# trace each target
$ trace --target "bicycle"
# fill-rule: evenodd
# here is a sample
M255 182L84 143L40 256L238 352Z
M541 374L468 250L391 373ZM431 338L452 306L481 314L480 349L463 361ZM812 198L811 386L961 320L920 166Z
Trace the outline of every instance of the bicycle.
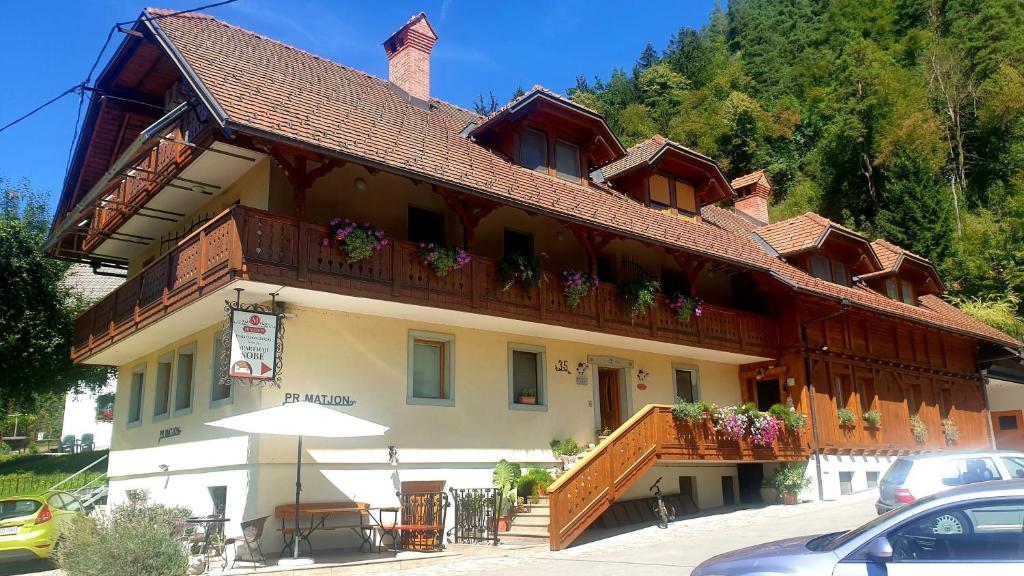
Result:
M660 488L660 483L663 477L659 477L653 485L649 488L649 492L653 492L657 500L652 506L654 514L658 521L658 527L662 529L667 529L669 521L675 520L675 508L670 504L666 504L662 496L662 492Z

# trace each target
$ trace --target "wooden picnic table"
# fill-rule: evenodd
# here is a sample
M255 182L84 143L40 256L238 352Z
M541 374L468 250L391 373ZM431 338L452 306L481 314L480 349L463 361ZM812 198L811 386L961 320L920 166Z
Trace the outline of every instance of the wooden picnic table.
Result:
M300 545L304 539L311 553L313 552L308 538L315 532L349 528L361 538L360 551L365 546L369 546L371 552L374 547L374 531L382 526L379 517L375 518L370 511L378 508L371 508L369 504L361 502L315 502L313 503L299 503L298 516L300 520L299 534L294 534L294 526L296 513L295 503L280 505L275 508L275 517L280 519L282 536L284 543L281 553L282 557L296 545ZM347 519L356 518L358 523L337 524L327 523L331 519Z

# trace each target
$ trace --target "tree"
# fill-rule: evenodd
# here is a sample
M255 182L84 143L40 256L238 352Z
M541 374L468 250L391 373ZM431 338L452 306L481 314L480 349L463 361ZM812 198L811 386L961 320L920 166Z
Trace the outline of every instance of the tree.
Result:
M512 101L517 99L525 94L525 92L521 84L517 84L517 85L510 99Z
M22 410L30 409L36 394L51 392L62 393L81 386L98 388L107 382L107 368L88 366L76 366L71 363L70 351L74 320L77 314L86 304L62 284L68 265L43 255L43 246L47 231L46 204L25 180L14 186L7 179L0 177L0 303L0 375L0 406L7 407L12 401Z
M489 94L489 100L486 101L482 93L479 94L477 99L473 104L473 108L475 113L482 116L488 116L497 111L500 106L499 105L492 91Z

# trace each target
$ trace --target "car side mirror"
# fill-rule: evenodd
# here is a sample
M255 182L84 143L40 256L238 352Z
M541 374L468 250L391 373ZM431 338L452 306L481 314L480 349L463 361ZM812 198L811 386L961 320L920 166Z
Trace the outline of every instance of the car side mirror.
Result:
M890 541L884 536L879 536L870 542L867 549L867 556L869 560L880 562L887 562L891 560L893 556L893 551Z

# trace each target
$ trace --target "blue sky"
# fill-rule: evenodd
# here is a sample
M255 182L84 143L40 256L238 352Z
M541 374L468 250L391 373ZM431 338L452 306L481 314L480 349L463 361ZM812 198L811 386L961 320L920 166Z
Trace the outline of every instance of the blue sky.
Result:
M417 11L425 11L440 37L432 57L432 95L469 108L479 93L492 91L501 103L506 102L518 84L527 89L537 83L560 92L573 85L578 74L607 76L613 67L630 68L648 40L660 50L679 27L704 25L715 0L648 0L644 3L570 0L490 1L447 0L346 2L321 0L292 1L242 0L208 11L218 18L381 77L387 77L387 63L380 43ZM146 4L122 0L96 0L76 2L13 2L4 6L5 18L0 21L0 67L5 89L0 91L0 126L83 80L113 22L135 19ZM78 101L77 96L69 96L0 135L0 175L15 180L27 178L55 204L61 189ZM208 0L152 0L158 8L185 9L212 2ZM113 48L122 36L115 33Z

